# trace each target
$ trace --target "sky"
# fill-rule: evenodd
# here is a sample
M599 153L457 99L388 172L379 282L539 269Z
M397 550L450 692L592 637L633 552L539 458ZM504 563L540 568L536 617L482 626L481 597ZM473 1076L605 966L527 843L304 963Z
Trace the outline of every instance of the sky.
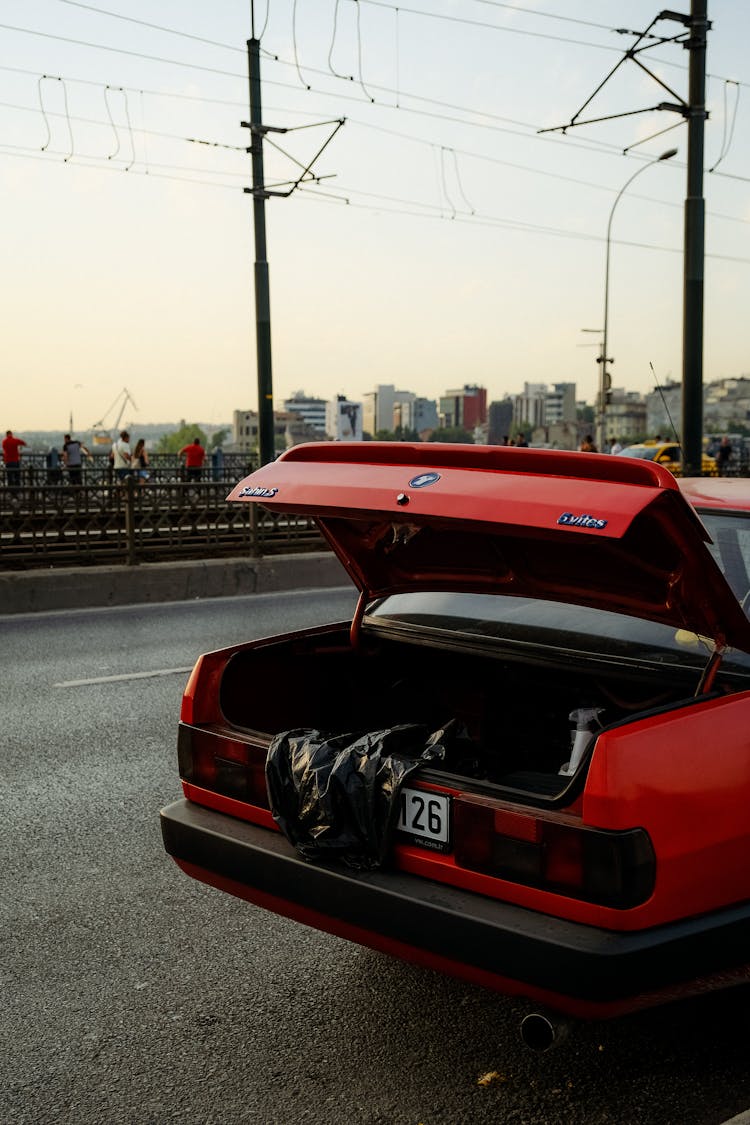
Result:
M2 172L2 429L35 430L111 425L124 387L130 394L123 422L230 422L233 409L256 409L254 245L248 129L247 39L260 38L263 123L287 132L269 132L264 148L266 184L289 184L313 158L316 179L266 203L274 405L298 390L327 399L341 393L355 401L382 382L435 399L448 388L478 382L492 400L522 391L524 383L575 382L579 399L594 401L603 323L606 235L611 218L608 330L613 384L644 393L682 373L682 247L688 133L680 115L651 107L687 97L687 53L678 43L654 41L639 61L626 60L578 114L635 39L662 9L642 0L269 0L191 0L0 0L0 168ZM704 381L750 374L750 16L746 0L709 0L705 160L706 236ZM661 19L650 30L666 39L681 33L681 24ZM551 132L575 117L610 119ZM671 146L680 150L670 161L652 162ZM675 0L673 10L688 12L690 0Z

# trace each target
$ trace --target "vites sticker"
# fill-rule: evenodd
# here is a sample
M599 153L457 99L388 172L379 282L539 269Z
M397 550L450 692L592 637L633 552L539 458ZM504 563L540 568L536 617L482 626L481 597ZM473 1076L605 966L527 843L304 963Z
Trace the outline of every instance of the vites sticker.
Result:
M569 512L560 515L557 521L557 525L566 525L601 530L607 526L608 521L605 519L594 517L588 514L575 515Z

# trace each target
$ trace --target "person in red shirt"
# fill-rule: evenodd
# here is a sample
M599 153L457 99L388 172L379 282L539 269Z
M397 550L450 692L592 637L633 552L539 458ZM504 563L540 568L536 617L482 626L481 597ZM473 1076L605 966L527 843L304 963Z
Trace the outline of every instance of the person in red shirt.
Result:
M28 444L25 441L14 436L11 430L6 430L6 436L2 442L2 453L7 475L7 482L9 487L18 487L20 483L20 449Z
M196 437L193 442L183 447L179 452L179 456L184 458L187 471L188 480L200 480L202 476L202 468L205 458L205 450L202 446L198 437Z

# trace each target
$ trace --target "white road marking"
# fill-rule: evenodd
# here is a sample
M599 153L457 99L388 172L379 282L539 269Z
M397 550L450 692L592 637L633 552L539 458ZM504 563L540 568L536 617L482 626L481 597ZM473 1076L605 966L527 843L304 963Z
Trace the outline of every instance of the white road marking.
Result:
M192 671L193 665L190 666L129 673L58 682L51 686L58 688L68 688L123 681L176 674L186 674Z

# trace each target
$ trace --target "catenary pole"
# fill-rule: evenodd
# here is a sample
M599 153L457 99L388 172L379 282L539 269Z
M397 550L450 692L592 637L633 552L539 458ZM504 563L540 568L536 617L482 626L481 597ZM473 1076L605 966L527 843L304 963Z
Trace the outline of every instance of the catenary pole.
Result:
M263 136L260 67L260 41L254 37L254 13L252 37L247 43L249 84L252 179L252 189L255 248L254 282L255 287L257 375L259 426L259 464L264 465L275 459L271 346L269 273L266 246L265 205L266 196L263 161Z
M684 253L683 355L682 404L682 433L683 473L687 476L701 476L702 466L703 395L704 251L705 238L703 184L705 96L706 36L709 25L707 18L707 0L691 0L689 54L689 98L688 117L687 190L685 208Z

